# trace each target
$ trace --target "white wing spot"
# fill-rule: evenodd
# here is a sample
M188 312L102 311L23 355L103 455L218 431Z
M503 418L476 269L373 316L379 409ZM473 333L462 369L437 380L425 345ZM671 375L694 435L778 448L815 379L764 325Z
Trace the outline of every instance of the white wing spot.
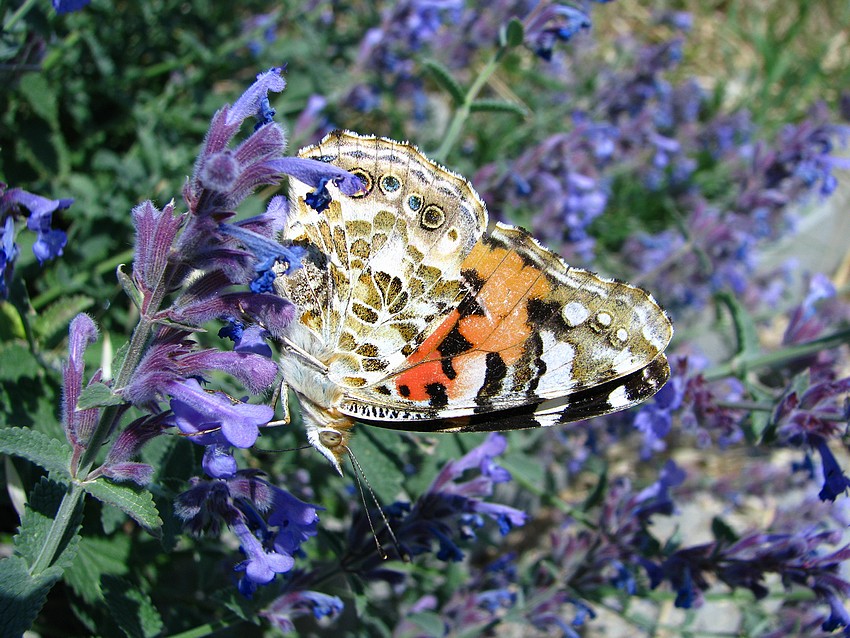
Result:
M596 317L597 321L601 327L609 327L612 322L612 317L609 313L605 312L599 312Z
M566 304L562 310L562 315L569 327L574 327L584 322L589 317L589 311L582 303L573 301Z
M622 327L616 330L615 335L616 339L624 344L628 339L628 331Z
M608 395L608 402L611 408L614 410L620 409L631 404L632 402L628 396L624 386L618 386Z

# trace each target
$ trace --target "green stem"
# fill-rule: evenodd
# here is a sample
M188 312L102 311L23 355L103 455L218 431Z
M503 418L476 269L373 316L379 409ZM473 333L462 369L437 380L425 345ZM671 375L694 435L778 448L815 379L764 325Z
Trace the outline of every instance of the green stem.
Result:
M500 47L482 70L465 95L463 104L457 109L448 127L440 147L430 155L437 161L444 163L451 149L456 142L464 125L470 114L472 105L479 93L498 67L505 50Z
M54 562L62 539L65 535L77 509L81 504L85 492L82 487L82 481L86 480L100 450L123 413L123 405L103 407L99 421L82 455L77 468L71 468L73 478L70 490L65 494L55 517L45 538L43 547L31 568L31 573L38 575ZM141 359L144 349L153 326L151 322L143 318L133 332L127 354L116 378L115 387L120 388L124 387Z
M225 619L193 628L177 634L171 634L169 638L200 638L212 635L216 632L225 629L232 629L235 623L241 623L245 621L232 614L229 619Z
M37 0L26 0L6 21L3 26L3 32L9 32L19 20L23 18L36 3Z
M30 574L37 576L46 570L53 563L62 540L80 505L83 490L79 483L73 483L61 502L49 531L40 550L38 555L30 568Z
M850 342L850 328L807 342L786 347L776 352L758 354L734 359L728 363L710 368L704 375L705 379L709 381L719 380L731 376L743 376L748 372L756 369L768 367L779 367L797 359L812 355L826 349Z

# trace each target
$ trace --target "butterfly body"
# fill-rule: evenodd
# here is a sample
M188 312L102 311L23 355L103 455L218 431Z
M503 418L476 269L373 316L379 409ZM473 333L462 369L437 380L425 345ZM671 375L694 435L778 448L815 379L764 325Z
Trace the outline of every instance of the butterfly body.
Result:
M672 335L672 324L647 291L568 265L521 229L498 223L488 232L486 207L468 181L426 158L413 146L385 139L337 131L298 155L332 163L360 177L365 189L353 198L334 191L327 209L319 212L306 203L311 189L295 181L289 197L294 206L285 237L309 250L302 268L277 280L278 291L299 305L299 315L291 327L282 364L284 378L301 399L309 440L338 468L354 421L410 431L487 431L551 425L595 416L634 405L654 394L670 376L663 352Z

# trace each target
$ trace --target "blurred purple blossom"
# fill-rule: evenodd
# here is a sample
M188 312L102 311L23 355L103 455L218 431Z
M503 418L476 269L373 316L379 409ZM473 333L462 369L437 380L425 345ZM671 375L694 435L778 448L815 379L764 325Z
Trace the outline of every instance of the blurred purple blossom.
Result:
M67 239L65 232L51 227L53 213L70 207L74 199L53 200L16 188L8 189L6 183L0 182L0 219L2 223L0 230L0 297L4 298L8 296L8 286L12 276L15 262L19 254L16 240L15 219L26 217L26 225L29 230L35 232L37 236L32 251L41 266L46 261L62 255Z
M343 602L339 597L308 590L300 590L286 593L278 597L263 609L259 614L270 622L275 628L283 633L295 632L294 618L311 613L316 619L327 618L332 620L343 611Z
M398 541L398 547L385 528L377 535L382 546L393 550L390 556L405 555L412 557L431 552L436 541L437 548L436 558L446 561L459 561L464 557L458 541L475 537L475 530L484 526L484 516L496 521L502 534L506 534L514 527L524 525L528 515L518 509L484 500L492 495L495 484L510 481L511 475L494 462L494 458L504 452L506 445L505 437L493 432L484 442L459 459L448 462L435 478L431 485L413 504L397 503L386 509L385 513ZM349 534L349 555L345 561L358 564L357 571L367 578L398 582L402 575L383 567L380 555L375 550L375 544L366 516L360 516L354 523ZM477 476L461 481L467 471L478 470Z
M239 582L239 590L249 598L259 585L267 585L277 574L291 570L302 543L316 534L319 507L303 502L258 476L255 471L239 470L229 474L222 470L221 475L211 480L193 479L189 489L177 497L175 504L176 513L192 533L199 534L205 531L217 536L224 527L231 527L240 542L240 548L247 558L236 566L235 570L244 573Z

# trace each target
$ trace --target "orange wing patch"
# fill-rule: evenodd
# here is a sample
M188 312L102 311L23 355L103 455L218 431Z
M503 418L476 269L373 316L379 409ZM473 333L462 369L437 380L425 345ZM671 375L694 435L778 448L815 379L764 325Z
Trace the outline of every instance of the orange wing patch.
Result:
M428 402L433 407L441 407L451 399L474 396L487 384L488 376L513 365L523 356L526 339L532 334L527 305L529 299L543 299L551 292L551 285L543 273L514 251L501 245L490 245L483 241L477 243L462 264L461 269L472 288L469 294L432 334L406 359L410 368L394 379L399 395L409 400Z

